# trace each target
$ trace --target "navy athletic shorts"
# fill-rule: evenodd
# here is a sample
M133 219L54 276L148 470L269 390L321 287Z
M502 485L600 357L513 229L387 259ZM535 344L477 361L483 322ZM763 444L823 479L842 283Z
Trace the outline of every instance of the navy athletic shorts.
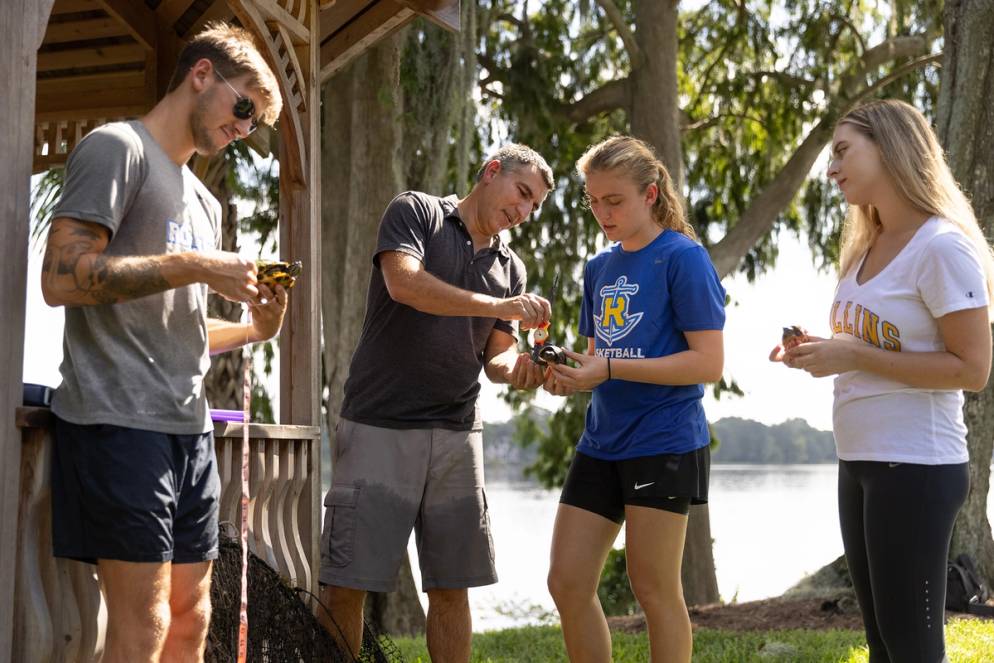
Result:
M218 509L220 490L212 432L196 435L175 435L109 425L77 425L56 417L52 462L52 531L54 556L94 563L99 559L139 562L192 563L215 559L218 553Z

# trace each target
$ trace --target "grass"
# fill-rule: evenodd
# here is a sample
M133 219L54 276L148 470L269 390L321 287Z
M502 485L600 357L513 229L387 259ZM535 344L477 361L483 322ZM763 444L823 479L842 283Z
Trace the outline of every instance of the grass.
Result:
M857 631L837 630L822 631L804 630L777 630L758 632L735 632L707 629L695 630L694 663L733 663L789 661L793 663L867 663L868 658L863 634ZM551 626L510 629L474 635L472 663L551 663L567 661L559 628ZM951 663L989 663L994 660L994 621L952 618L946 628L947 652ZM649 660L648 643L645 634L613 633L613 663L643 663ZM408 663L429 663L424 637L418 638L395 638L395 642Z

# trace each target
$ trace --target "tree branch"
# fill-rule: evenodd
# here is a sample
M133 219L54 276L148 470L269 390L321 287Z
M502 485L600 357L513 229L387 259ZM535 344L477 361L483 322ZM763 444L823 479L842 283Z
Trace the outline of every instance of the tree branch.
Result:
M766 126L764 121L757 117L746 114L732 113L718 113L720 114L694 122L685 121L681 125L681 131L684 132L710 128L719 122L722 118L735 118L742 119L757 123L761 126Z
M628 53L630 61L631 69L637 68L642 60L642 54L634 35L620 10L612 0L596 0L599 5L603 8L609 20L618 33Z
M627 78L613 80L590 92L575 102L562 105L561 112L568 120L574 123L580 123L595 115L620 108L626 108L629 104L631 92L629 79Z
M710 248L710 256L721 279L733 271L756 242L771 229L780 212L790 203L803 183L824 146L830 139L835 120L834 112L823 118L805 138L781 170L751 202L746 210L721 240Z
M760 71L742 72L742 76L753 78L758 78L767 77L775 80L787 86L794 87L821 87L820 80L811 79L781 71L769 70L758 70Z
M860 93L858 97L852 100L858 102L894 81L900 78L911 71L921 68L928 64L941 61L944 53L940 53L923 56L910 61L898 67L894 71L873 83Z
M848 85L839 90L840 94L835 95L817 125L811 130L778 173L750 203L748 208L720 241L711 248L710 254L717 271L722 278L732 272L755 243L771 229L777 217L796 195L821 151L830 139L837 118L856 105L859 101L897 78L936 60L942 56L927 54L932 42L926 36L900 37L882 42L865 53L858 68L843 78ZM889 60L918 55L916 59L898 66L889 74L872 83L844 94L873 71Z

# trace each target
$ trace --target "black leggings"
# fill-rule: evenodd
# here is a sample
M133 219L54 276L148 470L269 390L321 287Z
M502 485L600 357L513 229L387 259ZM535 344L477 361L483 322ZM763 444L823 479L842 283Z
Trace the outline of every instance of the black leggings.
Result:
M967 495L969 484L968 464L942 465L896 464L886 462L840 461L838 486L840 521L846 557L865 626L870 663L939 663L945 656L943 631L947 557L955 518Z

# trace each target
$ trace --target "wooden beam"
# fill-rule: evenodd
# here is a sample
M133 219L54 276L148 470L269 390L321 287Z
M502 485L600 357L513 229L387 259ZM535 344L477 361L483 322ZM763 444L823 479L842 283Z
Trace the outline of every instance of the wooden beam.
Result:
M30 206L30 181L34 132L34 109L37 49L52 8L52 0L4 0L0 5L0 25L7 26L0 42L0 113L5 120L0 127L0 152L4 159L4 167L0 169L0 219L0 245L6 250L1 270L4 286L0 291L0 309L3 313L3 321L0 325L0 362L5 368L0 379L0 663L10 663L13 655L15 631L15 591L18 572L18 520L22 435L15 423L15 411L22 403L26 292Z
M70 95L59 93L38 93L36 104L36 115L47 115L58 114L62 120L71 117L78 117L74 114L90 108L103 108L109 106L126 106L144 102L143 106L151 107L146 97L147 92L143 82L142 86L131 88L105 89L93 88Z
M147 7L145 3L132 0L98 0L99 4L107 13L121 22L132 36L146 49L154 50L156 46L156 21L155 14Z
M255 5L267 19L277 22L281 26L296 39L295 43L307 43L310 39L310 35L306 25L299 21L282 7L272 0L254 0Z
M420 3L413 0L408 0L408 3L420 14L424 16L429 20L447 30L458 33L461 29L461 15L460 0L442 0L438 2L426 3ZM476 0L468 0L472 2Z
M78 76L64 76L37 80L37 95L53 95L57 94L70 95L90 92L96 90L115 90L123 88L134 88L141 87L145 80L145 73L141 71L128 71Z
M308 46L306 59L300 62L305 80L300 81L300 91L306 95L306 113L297 114L298 123L292 128L303 133L302 141L292 136L281 136L279 151L281 166L280 189L280 244L282 256L303 260L306 269L294 291L286 317L285 332L280 338L280 416L283 423L318 426L321 422L320 330L321 288L320 120L319 47L317 39L312 39ZM321 442L315 439L307 452L308 486L301 497L300 507L306 515L301 520L301 539L307 547L306 553L315 565L311 578L311 591L318 591L317 561L320 557L320 508L314 508L315 496L321 496ZM308 30L311 35L318 35L320 18L316 0L305 0L309 3ZM301 181L283 177L283 163L293 159L300 159ZM285 105L283 115L289 113Z
M69 111L57 111L35 112L35 118L36 122L48 122L66 120L105 120L137 117L147 112L151 108L139 98L134 98L130 104L115 106L108 106L76 109Z
M336 72L348 64L353 58L367 49L381 39L410 21L417 15L413 10L395 0L379 0L376 4L349 23L321 45L320 54L321 69L319 78L323 83Z
M219 20L227 21L231 19L234 15L226 1L222 0L215 0L213 4L194 22L184 35L184 39L188 39L201 31L208 22Z
M98 4L96 0L56 0L51 11L51 16L89 11L94 11L102 9Z
M43 44L60 43L123 36L130 34L126 28L117 20L111 17L101 18L62 23L49 23L43 39Z
M194 0L162 0L155 12L159 22L164 22L171 30L177 21L189 8L192 4Z
M373 4L376 0L338 0L335 4L327 8L322 8L320 15L320 43L324 42L347 23L352 20L368 6Z
M39 52L37 58L39 72L73 69L87 67L141 62L145 61L145 48L138 44L121 44L116 45L92 48L85 48L46 52Z

